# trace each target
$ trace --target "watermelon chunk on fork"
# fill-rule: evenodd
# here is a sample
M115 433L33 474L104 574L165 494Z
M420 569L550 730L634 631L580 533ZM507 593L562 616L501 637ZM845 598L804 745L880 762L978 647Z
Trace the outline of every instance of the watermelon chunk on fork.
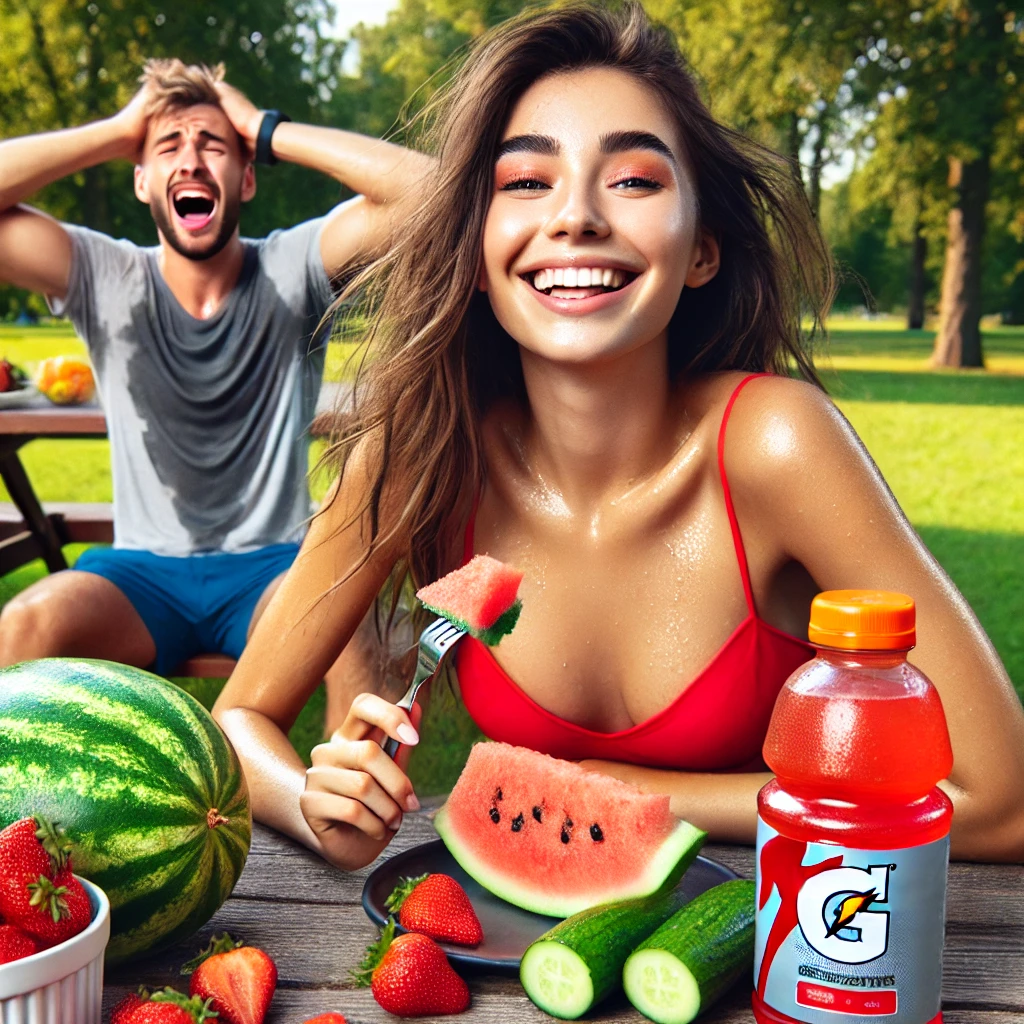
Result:
M523 573L487 555L476 555L467 564L419 590L416 595L425 607L446 619L488 645L495 645L516 625L521 609L521 602L517 596Z

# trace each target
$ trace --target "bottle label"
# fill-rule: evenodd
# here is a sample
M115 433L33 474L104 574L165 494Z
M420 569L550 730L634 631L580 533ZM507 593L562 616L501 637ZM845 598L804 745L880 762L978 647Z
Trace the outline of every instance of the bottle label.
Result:
M754 985L759 998L772 1009L807 1024L863 1024L866 1017L883 1017L894 1024L924 1024L939 1014L949 838L898 850L865 850L790 839L758 819L756 863L757 880Z

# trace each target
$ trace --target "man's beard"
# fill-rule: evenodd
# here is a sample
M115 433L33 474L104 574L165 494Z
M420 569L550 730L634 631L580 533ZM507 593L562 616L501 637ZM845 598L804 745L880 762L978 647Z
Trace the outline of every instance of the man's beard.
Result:
M239 223L241 202L239 196L231 199L222 198L222 218L220 228L213 240L202 250L188 249L178 234L168 208L163 202L150 202L150 208L152 217L159 231L171 248L187 259L198 262L207 260L217 255L231 239Z

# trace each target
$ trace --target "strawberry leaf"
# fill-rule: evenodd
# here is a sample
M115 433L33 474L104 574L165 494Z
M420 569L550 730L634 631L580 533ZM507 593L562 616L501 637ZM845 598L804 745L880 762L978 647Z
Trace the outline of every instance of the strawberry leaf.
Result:
M41 815L34 815L34 820L37 826L35 835L46 852L50 857L54 873L63 868L68 861L72 845L65 835L64 830Z
M414 878L403 878L388 897L385 903L386 909L392 912L398 912L405 901L415 888L422 882L428 878L428 873Z
M149 997L151 1001L159 1003L170 1003L181 1007L192 1016L196 1024L201 1024L205 1021L220 1016L217 1012L210 1009L214 997L207 998L204 1002L199 995L190 997L170 987L166 987L162 990L152 993Z
M395 922L393 917L389 917L387 923L381 932L378 940L368 946L363 959L357 968L350 972L350 976L358 987L366 987L371 984L372 974L383 958L394 938L395 932Z
M230 951L244 945L244 940L235 940L226 932L211 937L210 943L197 956L183 964L180 973L184 975L190 975L207 959L216 954Z
M39 908L43 914L49 913L54 923L59 923L62 918L70 916L70 911L64 898L67 891L67 886L55 887L52 880L41 874L37 881L29 884L27 888L31 895L29 906Z

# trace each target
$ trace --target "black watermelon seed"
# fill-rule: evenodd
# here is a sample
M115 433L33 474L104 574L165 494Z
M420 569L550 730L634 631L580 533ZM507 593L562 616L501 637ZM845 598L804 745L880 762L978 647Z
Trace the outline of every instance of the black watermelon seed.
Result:
M570 841L570 835L568 831L564 828L560 832L560 837L563 844L568 844Z
M602 842L604 838L603 833L599 825L595 823L591 825L590 830L591 838L596 842Z
M564 827L569 829L573 828L573 821L569 818L567 816L564 822Z
M496 807L492 807L489 812L491 820L496 824L500 823L501 817L499 812Z
M540 806L533 806L532 812L534 819L538 822L542 822L542 810Z
M513 820L511 824L511 830L514 832L518 832L522 829L524 822L523 814L520 812Z
M496 789L495 800L499 801L503 800L503 794L501 788Z

